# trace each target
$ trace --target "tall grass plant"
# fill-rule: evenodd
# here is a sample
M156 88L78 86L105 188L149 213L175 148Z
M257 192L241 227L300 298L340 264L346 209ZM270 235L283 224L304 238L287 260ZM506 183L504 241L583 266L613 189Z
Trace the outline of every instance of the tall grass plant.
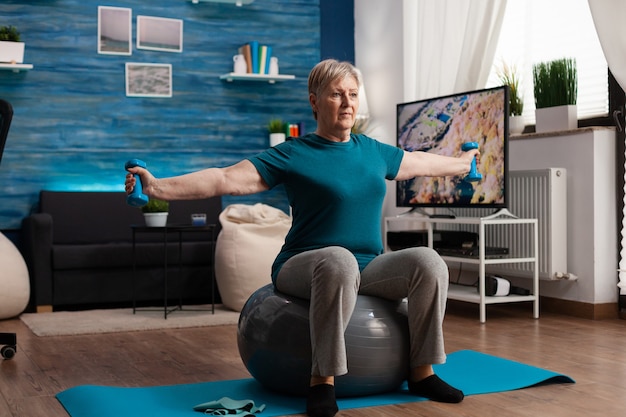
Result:
M533 65L533 74L535 105L537 109L565 105L576 105L577 99L577 89L578 85L576 61L572 58L563 58L561 59L540 63Z

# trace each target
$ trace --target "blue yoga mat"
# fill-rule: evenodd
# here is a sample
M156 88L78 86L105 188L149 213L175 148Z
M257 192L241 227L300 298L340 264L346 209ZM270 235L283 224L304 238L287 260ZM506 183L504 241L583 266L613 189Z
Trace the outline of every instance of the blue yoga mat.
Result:
M72 388L59 393L56 397L72 417L136 417L142 415L154 417L190 417L203 415L192 408L196 405L226 397L238 400L251 399L258 406L265 403L266 407L259 417L283 416L305 412L305 399L280 395L268 391L253 379L243 379L190 384L136 388L84 385ZM485 394L520 389L544 383L575 383L570 377L547 370L469 350L463 350L448 355L446 364L435 366L435 371L443 380L460 389L467 395ZM347 409L413 402L426 400L409 394L406 385L398 391L386 394L354 398L338 399L339 409Z

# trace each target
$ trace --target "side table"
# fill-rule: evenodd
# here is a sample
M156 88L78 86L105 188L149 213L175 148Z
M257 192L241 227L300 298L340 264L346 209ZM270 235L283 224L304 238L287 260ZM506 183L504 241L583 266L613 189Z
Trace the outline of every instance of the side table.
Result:
M213 247L210 254L212 267L210 275L211 291L211 313L215 314L215 275L214 271L215 255L215 236L216 224L199 225L201 226L186 224L169 224L163 227L150 227L143 225L131 225L132 232L133 282L133 315L138 309L136 306L136 286L135 279L137 272L136 245L137 235L142 234L151 234L158 233L162 234L163 240L163 303L164 320L171 313L175 311L183 310L182 301L182 296L179 291L178 305L172 307L168 307L168 238L170 234L177 234L178 240L178 269L180 274L182 270L182 252L183 242L182 238L185 233L209 233ZM191 311L194 309L184 309Z

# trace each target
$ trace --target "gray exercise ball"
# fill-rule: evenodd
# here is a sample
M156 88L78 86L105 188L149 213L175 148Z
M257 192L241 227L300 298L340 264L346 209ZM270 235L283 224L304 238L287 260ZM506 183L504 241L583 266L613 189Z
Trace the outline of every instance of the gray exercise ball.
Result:
M242 309L238 325L238 346L241 357L250 374L266 388L284 394L299 396L307 396L311 366L311 347L308 315L309 301L277 292L270 283L252 294ZM359 295L354 312L345 333L348 364L348 374L336 378L335 384L337 397L348 397L372 395L397 390L407 378L409 369L409 336L405 302L394 302L375 297Z

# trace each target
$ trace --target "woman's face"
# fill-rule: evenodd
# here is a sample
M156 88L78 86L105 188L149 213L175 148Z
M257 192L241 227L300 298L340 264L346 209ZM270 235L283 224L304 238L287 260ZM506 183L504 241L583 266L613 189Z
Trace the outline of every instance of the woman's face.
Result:
M356 80L352 76L347 76L342 79L338 79L330 83L328 87L318 95L310 94L310 100L313 110L317 112L317 117L318 129L322 132L336 133L348 131L353 127L359 104L358 95L358 85Z

